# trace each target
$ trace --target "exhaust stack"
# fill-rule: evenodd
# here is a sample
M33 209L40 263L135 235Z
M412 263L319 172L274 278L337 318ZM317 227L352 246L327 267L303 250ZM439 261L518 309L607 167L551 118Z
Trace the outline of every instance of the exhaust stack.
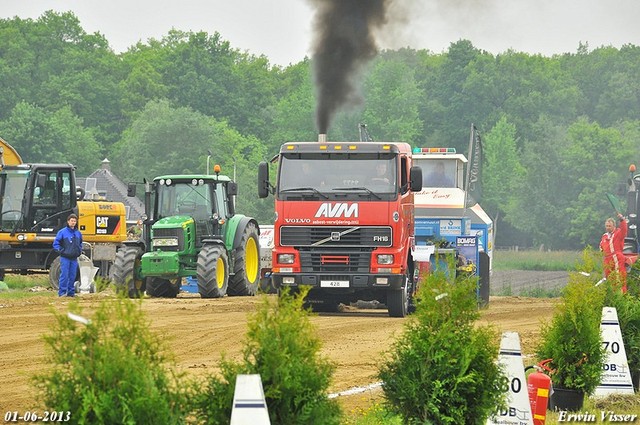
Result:
M327 141L327 134L325 133L320 133L318 136L318 142L321 143L326 143Z

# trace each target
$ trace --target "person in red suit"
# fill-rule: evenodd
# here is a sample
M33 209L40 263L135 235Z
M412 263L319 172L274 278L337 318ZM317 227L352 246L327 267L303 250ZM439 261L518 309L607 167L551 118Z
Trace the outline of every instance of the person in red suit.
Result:
M600 243L600 249L604 254L604 274L607 279L611 272L616 272L620 283L622 284L622 291L626 294L626 272L625 257L623 253L624 244L624 240L627 234L627 222L622 214L618 212L617 216L621 222L617 228L613 218L608 218L605 222L605 232L602 236Z

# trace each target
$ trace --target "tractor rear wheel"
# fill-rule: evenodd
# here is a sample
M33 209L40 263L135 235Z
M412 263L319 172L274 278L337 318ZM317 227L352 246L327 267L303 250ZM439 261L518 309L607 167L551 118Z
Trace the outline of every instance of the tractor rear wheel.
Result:
M143 251L140 247L134 247L126 246L118 250L113 266L111 268L111 279L115 286L117 292L122 293L126 292L129 298L137 298L143 296L145 289L145 280L136 276L136 271L139 267Z
M156 277L149 278L149 281L146 290L147 295L152 297L175 298L180 291L181 283L181 277L173 280Z
M239 247L235 251L234 274L230 277L229 286L229 295L255 295L258 289L260 282L260 270L259 239L257 227L254 223L250 222L244 229Z
M197 262L197 278L198 290L202 298L216 298L223 297L227 292L229 276L228 271L228 259L226 251L224 247L219 245L204 245L200 251Z

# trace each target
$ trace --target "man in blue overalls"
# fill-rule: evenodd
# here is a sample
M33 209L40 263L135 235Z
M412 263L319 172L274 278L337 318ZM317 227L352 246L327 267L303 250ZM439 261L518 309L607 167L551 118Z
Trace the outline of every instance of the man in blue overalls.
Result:
M82 233L76 229L78 217L74 214L70 214L67 219L67 226L61 229L57 234L53 243L53 248L59 253L60 259L60 266L59 287L58 294L60 297L65 296L73 297L75 294L75 282L78 265L78 258L82 253Z

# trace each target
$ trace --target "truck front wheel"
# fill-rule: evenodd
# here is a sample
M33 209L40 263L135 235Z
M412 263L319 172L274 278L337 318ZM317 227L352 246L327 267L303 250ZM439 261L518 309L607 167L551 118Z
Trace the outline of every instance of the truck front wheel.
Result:
M221 245L204 245L200 251L197 262L197 278L198 290L202 298L217 298L225 296L227 292L229 275L228 272L228 259L226 251Z
M240 245L235 251L234 274L230 277L229 288L229 295L255 295L258 289L259 284L260 262L258 232L255 223L249 222L243 231Z
M145 279L138 277L135 271L140 267L140 263L143 252L142 248L127 246L118 250L114 263L111 269L111 280L114 284L117 292L121 293L126 292L130 298L137 298L143 296L145 289Z
M404 317L408 314L409 306L409 297L408 293L409 289L409 283L410 282L406 281L402 288L395 290L391 290L391 289L387 291L387 300L386 304L388 309L389 317Z
M152 277L154 278L150 278L146 291L149 296L153 297L176 298L176 297L180 291L181 283L181 278L178 278L174 281L167 279L156 277Z

